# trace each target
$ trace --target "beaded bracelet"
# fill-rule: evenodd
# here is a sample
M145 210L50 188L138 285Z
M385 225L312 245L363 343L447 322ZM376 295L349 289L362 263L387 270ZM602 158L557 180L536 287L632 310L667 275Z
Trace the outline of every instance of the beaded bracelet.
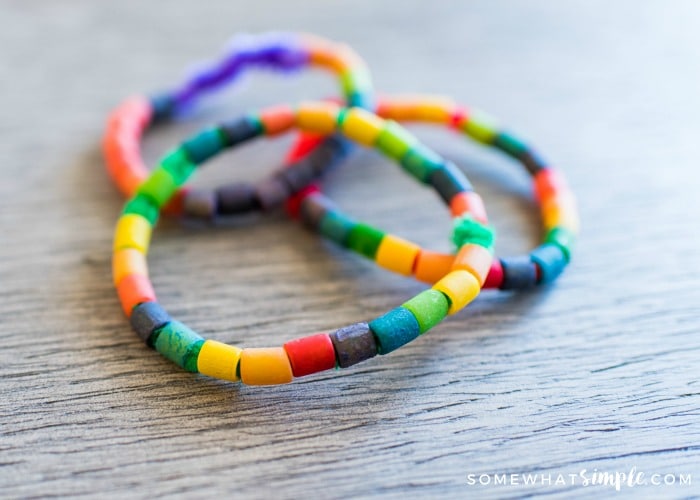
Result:
M483 283L483 288L497 288L503 290L520 290L554 281L568 265L579 226L575 199L562 174L543 161L540 155L511 133L497 129L492 120L479 113L472 112L447 99L429 96L383 97L378 98L376 114L380 117L401 122L421 122L441 124L466 135L480 143L494 147L519 161L533 177L535 198L539 205L544 231L543 243L526 255L494 259ZM289 201L288 212L293 217L300 217L306 226L334 242L370 258L374 257L356 246L347 236L358 223L343 214L320 190L317 183L300 192ZM482 203L472 193L454 194L453 185L438 175L433 176L439 162L425 153L419 156L402 152L396 158L406 170L421 182L434 184L438 192L454 214L462 212L466 207L479 220L485 220ZM414 275L417 280L432 284L448 274L456 255L416 248L418 252L415 261L397 262L391 252L377 253L375 260L381 267L405 275ZM293 161L303 156L321 141L321 137L307 134L291 149L288 161Z
M141 137L148 128L179 115L191 106L200 95L216 90L239 77L246 69L260 67L288 71L309 67L317 67L329 70L338 76L346 100L349 105L367 108L373 108L371 77L364 62L349 46L336 43L310 34L275 33L236 38L222 58L201 66L197 72L174 89L151 98L133 97L123 102L110 114L103 139L103 147L108 173L125 196L131 196L148 175L148 170L142 159L140 151ZM217 204L224 213L240 211L240 202L245 201L251 209L270 209L282 203L291 193L284 184L272 178L244 192L221 190L216 193ZM189 196L186 190L181 190L174 196L165 212L175 214L201 215L205 209L201 197ZM333 152L338 145L337 141L332 141L324 148Z
M256 385L288 383L294 378L336 367L348 367L379 354L386 354L413 340L440 322L445 317L462 309L478 295L491 263L494 235L489 226L480 199L459 169L419 143L413 136L395 122L382 119L360 108L343 108L333 103L308 103L296 108L278 108L225 123L198 134L167 155L126 205L116 227L114 239L113 278L123 309L136 333L150 346L186 370L218 378ZM443 197L448 193L459 250L448 273L429 289L387 313L367 323L357 323L329 333L322 333L290 341L277 348L239 348L203 338L183 324L174 320L159 306L147 273L146 256L153 227L162 208L193 173L196 167L225 148L229 148L261 135L276 135L292 128L320 134L341 133L353 141L374 147L396 162L410 155L418 165L429 163L434 166L429 181ZM369 226L358 224L352 227L324 214L327 231L345 233L351 246L368 255L390 254L395 261L408 262L418 254L415 246L393 236L372 230ZM452 204L453 197L467 199L468 203Z

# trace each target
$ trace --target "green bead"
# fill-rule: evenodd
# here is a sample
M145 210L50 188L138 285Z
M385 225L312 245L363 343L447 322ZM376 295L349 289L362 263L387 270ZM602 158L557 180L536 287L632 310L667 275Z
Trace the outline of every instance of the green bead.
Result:
M498 133L496 127L488 117L476 115L470 115L466 121L461 126L462 131L477 141L486 144L491 144Z
M459 249L466 244L470 243L479 245L490 250L493 249L495 238L495 230L490 226L484 224L476 220L471 215L467 214L453 219L453 225L452 240L456 248Z
M139 186L137 192L150 198L154 201L159 208L166 204L178 189L178 186L170 173L161 167L152 172L148 179Z
M372 81L369 72L365 69L359 69L361 70L347 71L340 75L340 81L342 90L345 96L348 96L357 91L363 89L372 89Z
M149 221L152 226L156 224L159 216L159 208L153 200L144 194L139 193L125 204L122 213L125 214L137 214L142 216Z
M196 168L196 164L189 159L187 152L183 147L180 147L168 153L161 162L160 166L171 175L177 185L180 186L184 184Z
M544 242L554 244L560 247L566 258L567 262L569 262L571 258L571 252L574 246L576 237L574 232L563 227L554 227L546 234Z
M197 358L205 340L195 332L185 325L177 321L171 321L158 330L154 343L155 349L165 357L186 370L192 372L197 372Z
M444 319L447 315L449 307L449 302L446 296L438 290L428 289L412 298L401 306L410 311L416 318L420 327L420 334L424 333Z
M370 329L374 335L376 341L379 354L386 354L404 345L418 337L421 333L419 324L414 314L404 307L399 307L368 323Z
M384 154L396 160L401 160L412 147L418 143L417 139L404 128L392 120L387 120L385 126L377 138L375 144Z
M385 233L371 226L364 224L357 224L352 228L347 241L347 246L354 251L371 259L374 259Z
M198 165L220 152L223 148L224 144L223 137L218 128L214 127L200 132L199 134L183 143L182 148L185 150L190 161Z
M528 151L528 147L518 139L505 132L501 132L493 139L493 145L514 158L519 158Z
M349 238L349 236L356 223L350 219L339 213L334 211L327 211L321 219L318 230L320 234L333 241L341 245L346 246Z
M421 144L417 144L412 148L401 158L400 163L405 170L418 180L424 183L429 183L433 172L443 167L444 160L438 155L428 148Z

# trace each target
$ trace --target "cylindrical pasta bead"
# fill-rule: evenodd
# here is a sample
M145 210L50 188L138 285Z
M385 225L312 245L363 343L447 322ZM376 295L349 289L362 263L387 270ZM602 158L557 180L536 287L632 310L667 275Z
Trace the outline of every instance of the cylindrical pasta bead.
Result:
M466 191L455 195L450 202L450 209L452 217L459 217L468 214L478 221L485 224L488 223L485 207L482 199L480 195L473 191Z
M238 366L242 350L238 347L232 346L213 340L206 340L201 347L197 360L197 371L204 375L220 379L232 381L238 381Z
M290 362L284 348L280 347L275 347L271 348L247 348L242 350L240 358L240 378L243 383L249 385L272 385L290 383L293 379L293 374Z
M346 368L353 365L376 356L378 349L375 338L367 323L357 323L339 329L331 333L329 336L334 348L337 362L339 367Z
M296 119L294 110L290 106L282 105L266 109L260 113L260 120L263 126L265 134L269 136L273 136L284 132L290 129L294 124Z
M373 114L361 108L349 108L345 114L340 128L348 138L366 146L372 146L376 141L382 131L385 122Z
M412 312L420 327L420 334L424 333L444 319L447 314L449 307L448 301L444 294L436 290L430 289L422 292L400 306Z
M114 285L117 287L123 278L131 274L148 276L148 270L145 255L140 251L134 248L124 248L114 253L112 260L112 272Z
M544 239L545 243L549 243L557 245L562 249L568 262L571 258L571 254L575 241L575 234L571 231L563 227L556 226L547 232Z
M495 258L497 259L493 259L490 269L485 282L482 288L497 289L501 287L503 282L504 277L504 273L502 265L500 259Z
M226 137L218 127L211 127L199 133L195 136L183 143L182 147L185 151L188 158L193 164L198 165L219 153L225 146Z
M162 207L173 195L177 191L178 185L171 174L162 167L157 167L150 175L138 188L138 192L151 198L156 203L158 207Z
M131 274L122 278L117 288L118 295L124 312L127 317L131 316L133 308L139 304L145 302L156 302L156 296L149 279L145 276L137 274Z
M162 355L187 371L197 373L198 356L205 341L201 336L182 323L173 320L157 330L156 337L153 342L155 349Z
M430 184L433 173L443 167L444 161L441 157L425 146L421 144L416 144L400 159L400 164L408 173L421 182Z
M222 215L228 215L246 213L256 208L259 208L255 194L255 187L249 184L241 182L241 183L230 184L222 186L216 189L216 200L217 214Z
M421 250L419 246L405 240L388 234L382 239L376 254L375 260L378 265L394 272L408 276L412 274L417 256Z
M323 134L329 134L335 131L340 107L334 103L319 102L317 103L302 103L298 108L296 114L296 123L302 130Z
M501 264L503 271L503 280L500 288L503 290L521 290L531 288L535 286L537 282L537 270L534 263L530 260L529 256L517 256L519 257L501 258Z
M480 285L484 284L490 269L493 256L489 250L480 245L474 244L465 244L458 252L453 262L452 270L465 270L472 274L478 281Z
M482 114L471 113L468 117L465 116L463 120L458 124L457 123L458 128L475 140L484 144L491 144L496 136L497 134L497 128L491 119Z
M471 191L473 189L469 181L462 171L451 162L444 162L442 168L433 171L431 175L430 182L440 196L449 207L455 196L461 193Z
M558 245L554 244L544 244L539 246L534 250L530 252L530 260L539 267L540 272L539 283L550 283L556 279L564 270L568 262L566 255Z
M207 219L212 218L217 212L216 194L210 190L192 189L185 194L183 210L186 215L193 217Z
M157 222L159 215L159 208L150 198L142 194L137 194L126 203L122 211L122 214L135 214L143 216L152 226Z
M124 248L134 248L145 254L148 249L152 231L152 227L148 220L141 215L133 214L127 214L121 216L117 224L114 237L114 251L120 250Z
M222 135L222 139L225 145L229 147L245 142L262 134L263 130L262 125L255 117L247 116L219 124L219 128Z
M299 377L334 368L336 364L336 357L334 348L331 339L327 333L322 333L293 340L286 343L283 346L291 365L294 377Z
M384 237L383 232L371 226L362 223L358 223L350 230L347 241L347 247L352 250L371 259L374 259Z
M566 181L558 171L553 169L542 169L534 176L533 180L535 199L540 202L553 196L557 193L567 189Z
M379 317L369 322L369 327L374 335L377 343L378 353L383 355L393 351L413 340L419 336L421 332L419 322L413 313L404 307L398 307Z
M148 345L152 348L155 338L154 333L163 326L171 321L169 314L156 302L143 302L133 308L130 318L130 324L137 335Z
M481 288L481 284L470 272L462 270L456 270L451 272L434 285L433 289L443 293L447 298L449 302L448 314L454 314L463 308L478 296Z
M422 249L417 256L414 269L414 276L420 281L427 283L432 284L438 281L443 277L450 272L455 256L429 250Z
M375 142L375 146L388 157L396 160L400 160L418 143L417 139L399 124L390 120L387 120Z

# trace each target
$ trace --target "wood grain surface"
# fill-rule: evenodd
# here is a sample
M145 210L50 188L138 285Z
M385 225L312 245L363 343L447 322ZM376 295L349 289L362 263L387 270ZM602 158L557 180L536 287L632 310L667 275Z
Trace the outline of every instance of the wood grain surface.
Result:
M700 3L693 1L442 1L170 1L2 0L0 10L0 498L68 496L147 498L166 496L251 498L438 497L510 498L531 496L598 498L616 493L613 487L570 481L582 471L674 474L676 485L621 487L620 496L686 499L700 495L700 202L700 58ZM401 350L347 370L310 377L286 386L263 388L226 384L185 373L143 346L126 324L110 281L110 238L122 201L105 174L99 146L104 117L125 95L167 87L192 62L210 57L236 32L305 29L350 43L367 59L381 92L441 93L487 111L535 144L566 173L579 197L584 230L572 265L556 285L527 294L485 293L476 303ZM277 345L287 339L373 317L421 290L421 285L383 271L314 237L281 216L244 219L224 228L191 228L168 220L157 228L150 260L155 289L171 313L208 337L249 346ZM449 221L438 199L374 153L364 151L328 178L329 193L350 213L429 246L446 249ZM420 126L415 133L466 170L484 196L499 233L499 253L523 252L537 242L538 228L526 176L517 166L443 131ZM238 88L211 99L193 119L148 136L144 152L151 163L169 146L204 124L264 105L335 94L335 82L322 72L283 78L264 73L246 78ZM195 184L259 177L279 164L290 137L225 155L206 168ZM470 484L470 475L529 474L552 477L529 485ZM681 475L692 475L691 484L680 485Z

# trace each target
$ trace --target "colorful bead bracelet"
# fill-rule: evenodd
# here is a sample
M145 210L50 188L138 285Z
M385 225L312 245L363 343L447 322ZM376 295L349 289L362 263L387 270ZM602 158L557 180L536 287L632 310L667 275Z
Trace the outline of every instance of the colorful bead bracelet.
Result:
M486 215L479 197L459 169L421 144L396 122L382 119L360 108L343 108L333 103L308 103L295 108L277 107L205 130L187 141L166 156L127 203L116 227L114 240L113 279L124 311L137 334L164 356L188 371L253 385L288 383L294 378L336 367L348 367L379 354L387 354L425 333L448 315L459 311L478 295L491 265L494 233L486 223ZM387 313L367 323L357 323L329 333L322 333L290 341L278 348L239 348L203 338L183 324L174 320L159 306L147 272L146 256L152 231L161 209L193 173L197 166L221 151L262 135L274 136L294 127L317 134L341 133L355 142L374 147L412 172L406 165L430 165L434 166L428 180L450 206L455 225L453 237L458 250L449 272L427 290ZM415 245L362 224L349 226L326 213L321 218L329 234L343 234L351 248L374 258L384 254L388 260L406 265L415 260L418 251ZM457 198L465 201L460 203L453 202Z
M376 113L382 118L402 122L421 122L441 124L466 135L480 143L491 146L519 161L533 177L535 198L539 205L544 231L543 243L526 255L493 259L489 272L483 283L483 287L510 290L526 289L539 284L551 283L561 274L570 261L573 246L579 227L575 199L562 174L543 161L540 155L511 133L497 129L492 120L458 105L447 99L428 96L379 97ZM306 226L338 244L374 259L381 267L406 275L414 275L416 279L428 283L435 283L448 273L455 258L455 254L446 254L418 248L415 261L397 262L390 253L374 255L354 245L348 236L357 223L343 214L320 190L318 185L312 185L291 199L287 211L294 217L300 217ZM463 193L457 196L451 191L452 184L442 187L440 177L434 178L433 173L441 163L424 152L420 157L401 149L394 156L412 176L424 183L437 183L436 188L455 215L463 212L466 206L478 220L485 220L482 203L470 193ZM320 136L306 135L294 146L288 159L292 161L301 156L321 141ZM368 144L374 139L369 137Z
M149 173L140 153L141 138L147 129L181 114L190 107L199 96L216 90L236 79L247 69L260 67L286 71L298 70L307 67L317 67L329 70L338 76L346 101L350 106L373 108L373 93L370 75L365 63L350 47L308 34L274 33L254 36L237 37L222 58L200 67L197 72L174 89L151 98L135 97L126 100L110 114L103 140L103 147L108 173L125 196L132 196ZM222 190L217 192L217 204L224 213L241 211L241 201L250 208L269 209L281 204L290 194L280 183L273 180L262 183L245 193ZM189 196L186 190L180 190L165 209L165 213L199 216L203 210L201 197ZM338 145L338 141L330 141L326 149L333 151Z

